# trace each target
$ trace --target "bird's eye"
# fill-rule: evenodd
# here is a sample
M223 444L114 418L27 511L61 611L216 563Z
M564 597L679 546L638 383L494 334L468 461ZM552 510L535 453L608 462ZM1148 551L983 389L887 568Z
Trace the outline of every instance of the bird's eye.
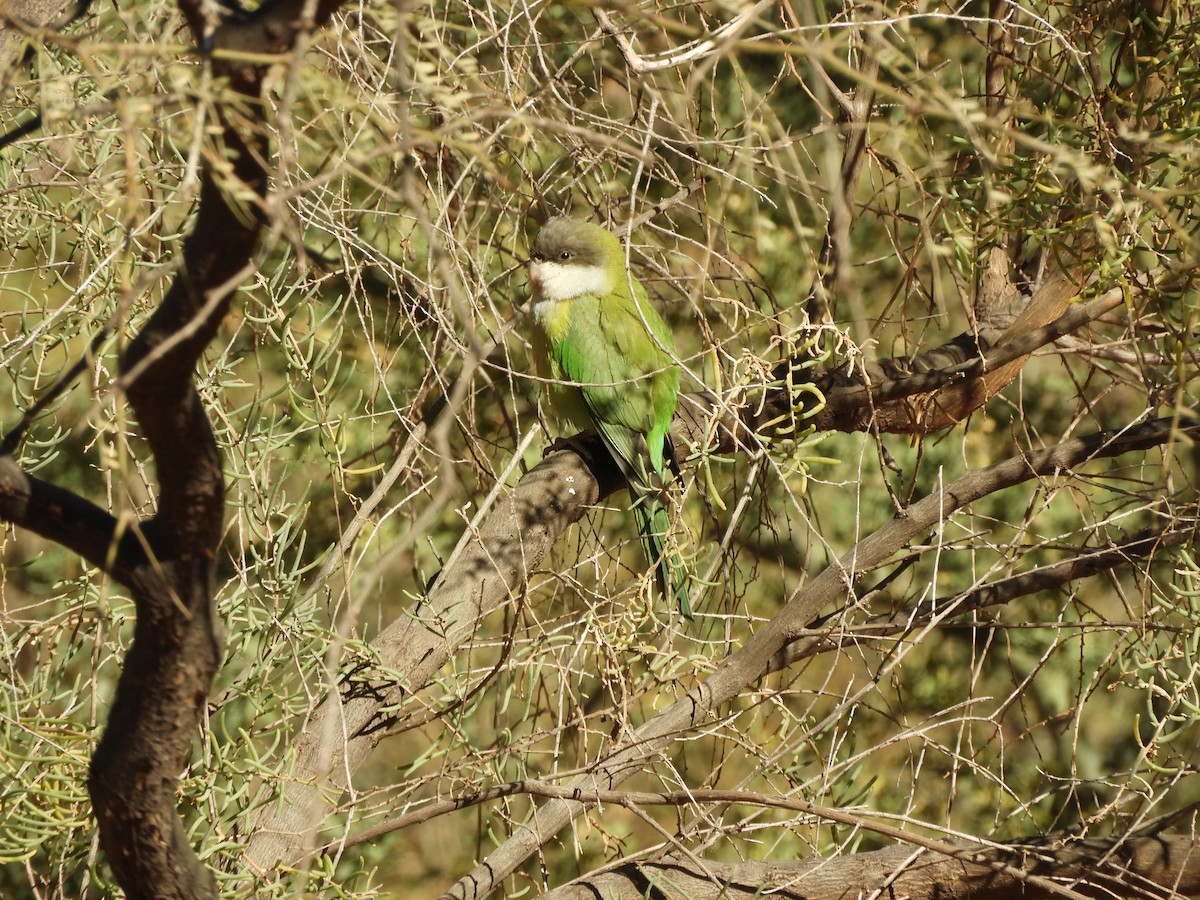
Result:
M572 255L570 251L564 250L559 255L560 260L566 261L570 259Z

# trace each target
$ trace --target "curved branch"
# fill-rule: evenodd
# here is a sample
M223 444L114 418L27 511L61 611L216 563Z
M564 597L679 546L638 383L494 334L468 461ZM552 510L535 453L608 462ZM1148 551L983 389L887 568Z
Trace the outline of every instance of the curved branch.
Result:
M246 134L218 107L221 151L204 157L197 218L182 248L182 266L158 308L121 357L121 382L157 465L159 511L133 534L123 533L117 519L80 497L22 473L10 456L0 459L0 514L57 541L125 583L138 609L133 643L126 657L105 730L92 759L88 785L98 822L101 842L118 881L130 897L215 897L215 883L190 846L176 811L176 788L222 651L223 633L212 606L215 566L224 515L224 485L218 449L194 382L196 364L228 310L238 283L251 272L261 223L257 209L244 209L240 197L262 198L267 188L266 142L261 130ZM266 66L237 60L237 52L278 53L290 49L300 33L327 21L340 2L318 1L313 20L302 22L305 0L274 0L246 16L225 14L225 23L210 22L204 15L222 15L217 6L181 0L181 8L198 39L214 54L213 72L250 104L256 104Z
M159 489L157 514L146 528L152 560L125 579L137 609L134 639L125 660L106 728L92 760L88 785L99 825L100 840L119 884L133 897L215 897L215 880L193 851L176 811L176 790L222 651L223 631L212 606L216 556L224 515L224 486L219 451L194 381L195 364L229 307L234 292L224 283L249 261L256 248L257 225L246 221L211 168L203 170L198 217L183 247L183 265L160 305L122 356L121 367L127 397L156 462ZM263 141L240 135L226 124L223 139L233 152L233 175L260 195L267 178L258 163Z

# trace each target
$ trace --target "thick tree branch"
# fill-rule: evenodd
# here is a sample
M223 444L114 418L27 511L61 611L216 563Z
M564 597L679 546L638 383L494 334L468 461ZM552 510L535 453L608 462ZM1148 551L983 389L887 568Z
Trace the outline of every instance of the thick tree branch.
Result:
M726 453L755 448L761 440L809 426L818 431L871 431L887 433L927 434L944 429L966 418L1011 382L1035 350L1073 332L1128 302L1124 288L1114 288L1086 304L1070 306L1079 289L1071 279L1061 275L1049 278L1017 312L1012 306L994 309L995 317L982 322L977 332L964 332L946 343L916 357L885 359L852 371L847 367L806 377L825 399L824 406L805 418L787 385L792 359L780 362L773 373L774 381L762 394L739 402L700 393L681 396L675 429L676 447L689 447L696 441L711 452Z
M67 12L73 7L82 10L88 4L65 0L7 0L0 9L0 71L7 87L7 80L25 46L28 34L36 29L50 27L60 23L66 12L68 20L73 16Z
M246 859L261 873L300 863L315 847L316 834L348 785L345 775L355 773L395 721L393 712L409 695L422 689L449 658L470 638L481 618L524 590L529 576L565 527L581 519L601 498L615 492L622 483L620 473L598 441L575 448L586 452L589 445L596 456L589 461L571 449L553 453L521 479L512 492L497 503L485 521L468 529L428 594L411 614L395 621L372 642L381 667L406 674L404 683L343 684L341 694L328 695L294 741L295 765L284 774L282 796L268 806L252 828Z
M746 900L768 896L794 900L841 900L862 896L903 897L913 900L1007 900L1011 898L1051 898L1068 892L1089 897L1166 898L1200 893L1200 842L1192 835L1159 835L1121 839L1096 838L1080 839L1070 835L1050 835L1043 838L1010 842L981 849L979 845L956 842L959 852L953 856L902 844L873 852L787 862L750 862L734 864L703 860L703 870L695 861L681 858L649 863L629 863L614 871L591 876L543 895L548 900L639 900L648 896L669 900Z
M849 643L908 633L927 624L936 613L946 622L957 621L979 610L1004 603L1034 592L1059 589L1067 584L1121 566L1151 558L1154 553L1195 542L1200 520L1195 509L1179 517L1165 530L1148 530L1104 549L1085 552L1071 558L993 582L952 597L939 598L912 609L873 617L858 625L839 624L835 635L822 624L841 615L825 616L774 657L766 673L773 673L817 654L839 650ZM581 791L569 792L546 783L526 781L503 783L459 797L433 802L411 813L368 827L321 849L325 852L374 841L383 836L468 807L519 794L561 799L580 799ZM754 804L756 798L748 793L691 789L682 792L650 795L643 792L591 792L597 803L628 805L663 803L682 805L711 802ZM802 810L832 818L828 810L807 803ZM769 806L779 806L780 798L759 796L758 801Z
M589 459L556 452L524 478L486 521L466 534L429 595L412 616L392 623L374 643L381 668L408 673L404 684L376 683L344 687L344 696L329 696L297 738L295 767L278 802L265 809L252 831L247 857L253 869L266 873L279 863L294 865L316 850L318 831L352 776L378 743L397 724L397 716L380 711L399 708L408 694L419 691L473 631L477 621L519 591L560 532L621 485L620 476L597 441L591 444ZM832 398L819 416L818 427L909 431L963 418L1011 380L1032 351L1121 303L1124 298L1116 291L1057 320L1077 290L1071 281L1061 276L1051 280L1020 309L994 307L996 320L984 322L982 328L907 364L881 365L870 370L871 384L836 371L819 382ZM786 388L779 388L754 410L730 408L711 395L689 395L680 405L673 431L677 449L703 445L722 453L755 446L767 420L788 421L792 399ZM935 393L957 378L952 400ZM929 370L939 367L954 369L948 375ZM588 443L576 442L575 448L587 452Z
M868 429L885 433L928 434L960 422L1013 381L1032 351L1082 326L1124 302L1120 291L1113 291L1089 305L1068 310L1068 303L1078 292L1078 286L1062 275L1050 279L1032 295L1020 314L998 333L993 320L980 321L977 332L968 332L912 360L887 360L868 366L864 373L839 370L814 380L827 402L807 423L819 430L857 431ZM766 405L764 422L782 414L782 395Z
M131 527L123 528L116 517L73 492L26 474L10 456L0 456L0 519L27 529L76 553L88 563L126 583L134 571L148 562L142 542Z

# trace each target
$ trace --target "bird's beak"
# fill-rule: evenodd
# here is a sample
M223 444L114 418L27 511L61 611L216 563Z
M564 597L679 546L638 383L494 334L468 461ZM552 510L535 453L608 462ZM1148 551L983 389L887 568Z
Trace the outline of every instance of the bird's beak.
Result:
M531 290L536 291L540 290L541 286L541 273L540 268L537 263L531 260L527 265L528 278Z

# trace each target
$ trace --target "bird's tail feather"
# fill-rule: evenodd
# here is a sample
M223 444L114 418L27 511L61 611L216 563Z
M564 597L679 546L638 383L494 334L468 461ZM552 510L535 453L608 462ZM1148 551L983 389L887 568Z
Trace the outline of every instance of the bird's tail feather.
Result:
M674 597L682 615L690 620L694 617L689 600L685 566L681 557L673 547L668 547L667 537L671 526L667 507L651 493L647 493L636 500L633 507L643 548L649 564L653 567L660 592L664 599Z

